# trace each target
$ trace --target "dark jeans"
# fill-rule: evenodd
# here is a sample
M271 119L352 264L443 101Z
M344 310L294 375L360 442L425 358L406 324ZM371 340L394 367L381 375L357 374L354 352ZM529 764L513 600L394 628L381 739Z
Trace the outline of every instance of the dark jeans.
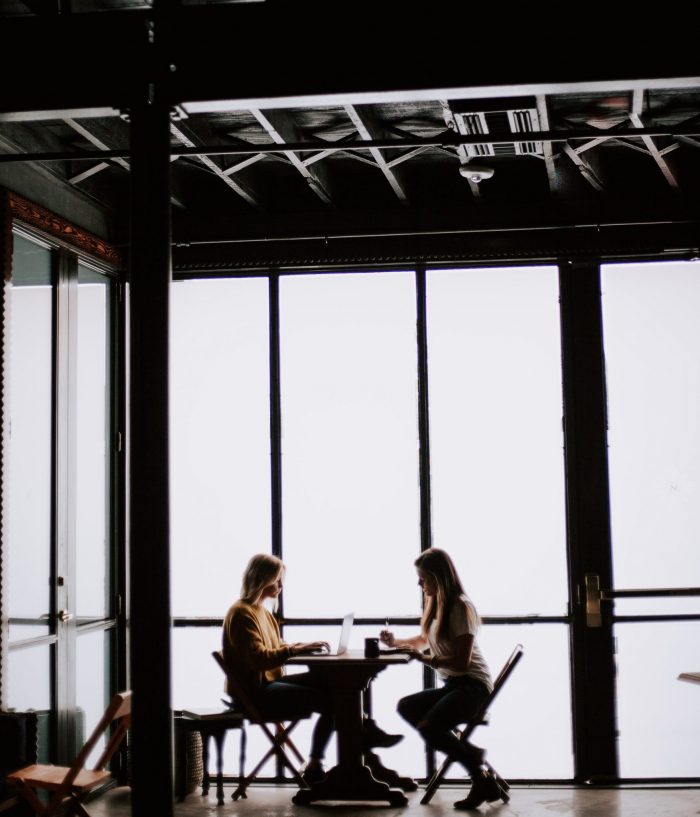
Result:
M324 757L326 748L334 728L333 705L332 697L327 689L319 688L319 678L306 672L287 676L280 680L271 682L260 689L254 696L254 702L263 716L278 720L291 720L307 716L312 712L321 713L313 730L310 757L320 760Z
M400 715L411 725L416 728L429 746L446 754L454 761L461 763L471 776L479 770L479 764L474 752L469 750L470 744L463 743L454 735L453 728L472 719L479 706L489 694L488 690L482 682L468 676L460 676L446 679L443 687L419 692L403 698L398 702L397 708Z

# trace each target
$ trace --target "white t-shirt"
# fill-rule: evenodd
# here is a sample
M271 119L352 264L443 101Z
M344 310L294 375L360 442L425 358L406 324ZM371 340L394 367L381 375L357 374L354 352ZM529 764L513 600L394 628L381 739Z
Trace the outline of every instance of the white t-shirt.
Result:
M448 626L448 639L452 640L462 635L468 634L476 637L479 626L479 617L473 604L465 594L454 605L450 611ZM470 663L466 671L462 671L444 667L437 668L438 674L443 678L467 675L481 681L492 692L493 684L489 669L475 639L473 645ZM433 620L429 629L428 640L432 655L438 657L447 654L437 641L437 620Z

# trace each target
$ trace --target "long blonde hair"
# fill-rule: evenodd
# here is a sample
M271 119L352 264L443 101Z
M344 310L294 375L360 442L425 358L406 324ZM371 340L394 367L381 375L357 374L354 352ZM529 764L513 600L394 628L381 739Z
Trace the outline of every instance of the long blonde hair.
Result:
M453 562L446 552L437 548L429 548L420 555L413 564L419 569L430 576L435 581L437 593L429 598L425 606L421 622L421 633L426 639L432 623L437 619L436 637L439 642L446 640L450 613L454 604L465 592Z
M285 565L279 558L270 554L259 553L251 557L244 572L240 594L241 600L251 604L257 604L260 600L263 589L276 581L279 577L284 575ZM277 597L273 601L273 611L277 609Z

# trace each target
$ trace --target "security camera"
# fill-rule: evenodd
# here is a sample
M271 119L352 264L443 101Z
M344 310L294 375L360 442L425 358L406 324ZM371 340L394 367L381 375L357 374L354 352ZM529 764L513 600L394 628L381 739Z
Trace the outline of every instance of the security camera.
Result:
M491 178L494 174L493 168L469 163L462 163L459 169L460 175L465 178L474 183L479 183L484 180Z

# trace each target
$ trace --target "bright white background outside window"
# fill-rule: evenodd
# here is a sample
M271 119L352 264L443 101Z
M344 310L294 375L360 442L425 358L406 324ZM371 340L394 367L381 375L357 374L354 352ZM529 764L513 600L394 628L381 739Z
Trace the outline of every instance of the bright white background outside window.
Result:
M6 571L5 586L7 610L11 617L38 618L49 613L49 586L51 542L52 324L52 298L50 252L20 236L14 235L14 284L10 290L9 356L5 387L8 400L9 426L8 456L5 463L6 509ZM33 628L23 625L10 625L10 641L46 634L48 626ZM26 659L18 658L12 663L18 665Z
M109 367L108 280L80 265L78 292L76 433L77 437L76 500L76 578L75 615L97 618L105 617L109 615L108 465L109 402L110 398L108 377Z
M700 426L698 408L700 393L700 264L696 262L667 263L612 265L602 267L603 313L608 402L608 435L614 578L617 589L700 587ZM692 699L693 686L676 681L678 673L700 667L699 622L621 623L615 629L618 646L618 718L621 774L626 777L697 775L695 756L700 723L700 709ZM700 613L700 601L697 597L656 600L636 599L615 601L617 614Z
M472 594L482 615L566 614L567 592L560 338L557 271L555 267L442 270L427 273L427 308L433 544L451 552L468 593Z
M252 553L270 551L270 462L268 281L259 278L177 282L171 287L171 534L172 613L176 616L223 616L230 605L238 598L243 570Z
M340 616L352 610L357 616L416 613L415 575L412 564L419 551L419 510L415 288L413 272L393 272L377 274L334 274L283 277L280 282L280 326L283 469L283 551L288 568L284 606L285 616Z

